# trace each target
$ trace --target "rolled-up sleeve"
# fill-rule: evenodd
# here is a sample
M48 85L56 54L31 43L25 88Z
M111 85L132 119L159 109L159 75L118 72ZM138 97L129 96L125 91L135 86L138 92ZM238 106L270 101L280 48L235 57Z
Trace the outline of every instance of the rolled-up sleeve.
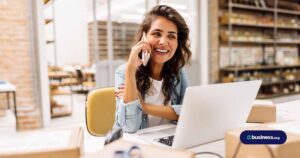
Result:
M131 132L129 133L135 132L140 128L142 120L142 110L140 102L138 98L135 100L131 102L127 103L125 103L122 97L118 98L117 96L116 101L116 111L115 126L120 127L122 128L124 132ZM122 65L116 70L115 75L115 89L116 89L125 82L125 65Z
M123 99L121 98L119 103L119 107L116 112L116 124L123 129L124 132L131 132L129 133L135 132L139 129L142 121L142 111L139 100L138 99L134 101L128 103L124 103Z
M177 92L179 92L179 95L177 99L176 98L176 102L173 106L172 104L171 106L174 110L177 115L180 115L182 104L186 88L188 87L188 81L186 72L183 70L181 70L180 75L180 81L176 88Z
M180 113L182 105L171 105L171 106L174 110L177 115L180 115Z
M178 104L182 104L186 89L188 86L188 81L187 74L183 69L181 72L181 82L180 87L181 85L180 92L180 103Z

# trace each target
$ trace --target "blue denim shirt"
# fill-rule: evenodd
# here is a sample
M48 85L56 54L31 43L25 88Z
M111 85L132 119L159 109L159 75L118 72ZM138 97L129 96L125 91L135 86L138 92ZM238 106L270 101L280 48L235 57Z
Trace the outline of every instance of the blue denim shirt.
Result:
M142 113L142 108L140 102L138 98L137 99L133 101L125 104L121 96L119 99L117 96L116 101L116 115L114 127L121 127L123 130L123 132L128 132L130 133L135 132L140 129L148 127L148 119L147 114ZM171 107L173 108L177 115L179 115L180 114L181 106L185 92L186 89L188 85L186 73L184 71L180 71L180 79L175 89L177 93L178 94L172 93L170 97L171 101ZM116 69L115 74L115 90L117 90L119 86L125 83L125 76L126 64L123 64ZM174 79L173 83L175 87L176 80ZM140 94L144 97L145 94Z

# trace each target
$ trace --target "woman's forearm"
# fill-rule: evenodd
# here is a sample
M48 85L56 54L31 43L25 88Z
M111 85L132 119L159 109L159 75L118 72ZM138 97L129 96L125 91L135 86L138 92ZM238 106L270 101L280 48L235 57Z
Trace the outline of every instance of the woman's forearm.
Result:
M123 99L125 103L126 103L136 100L138 95L137 93L138 91L137 92L136 79L135 75L136 71L135 68L131 68L129 64L126 69L125 76L125 86L123 95Z
M168 106L160 106L148 104L144 104L143 107L143 112L148 114L160 117L171 120L175 121L178 120L179 116L177 115L172 107Z

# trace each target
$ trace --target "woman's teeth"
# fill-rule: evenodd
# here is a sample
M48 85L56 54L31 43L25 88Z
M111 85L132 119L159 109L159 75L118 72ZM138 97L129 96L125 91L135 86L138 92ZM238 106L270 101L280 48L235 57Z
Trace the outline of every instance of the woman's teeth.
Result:
M168 51L167 50L157 49L155 50L162 53L167 53Z

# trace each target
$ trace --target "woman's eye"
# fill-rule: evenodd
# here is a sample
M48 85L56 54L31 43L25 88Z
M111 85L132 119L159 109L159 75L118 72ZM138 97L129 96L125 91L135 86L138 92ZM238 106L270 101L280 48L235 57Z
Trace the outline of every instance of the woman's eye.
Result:
M153 33L154 36L159 37L160 35L160 33Z
M169 39L176 39L176 37L174 36L169 36Z

